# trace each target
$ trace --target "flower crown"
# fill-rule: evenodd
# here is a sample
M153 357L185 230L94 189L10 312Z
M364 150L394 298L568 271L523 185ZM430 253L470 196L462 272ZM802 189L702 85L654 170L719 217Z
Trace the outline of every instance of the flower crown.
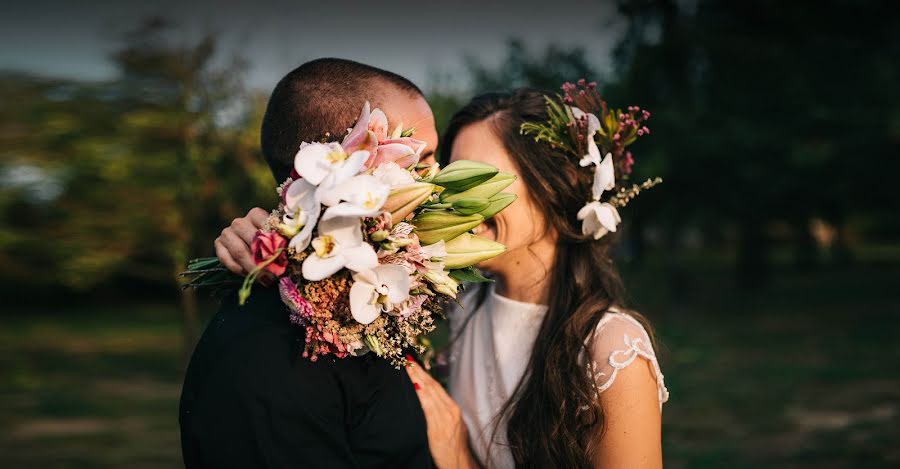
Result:
M596 89L596 82L587 83L582 79L575 84L565 82L561 87L563 95L558 97L562 105L549 96L545 96L549 119L544 122L524 122L520 130L523 135L533 135L536 142L545 142L578 158L581 167L595 166L591 198L578 212L577 218L582 221L582 232L598 240L609 232L614 232L621 220L617 209L623 207L642 191L661 183L662 179L658 177L627 187L617 184L617 175L619 181L628 181L634 161L632 154L625 149L639 138L650 133L645 124L651 113L636 106L629 106L626 111L609 108Z

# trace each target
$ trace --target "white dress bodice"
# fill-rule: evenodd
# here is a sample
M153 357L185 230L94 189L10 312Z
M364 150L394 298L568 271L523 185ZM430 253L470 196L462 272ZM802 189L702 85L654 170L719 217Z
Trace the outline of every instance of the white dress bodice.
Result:
M506 422L495 422L498 412L514 390L525 371L540 325L547 311L547 306L520 302L498 295L490 284L485 301L477 306L477 288L471 288L460 297L461 307L455 307L448 311L451 327L451 337L455 337L450 353L450 369L449 392L461 411L470 436L471 445L477 459L484 465L493 468L514 468L512 457L506 443ZM669 398L649 337L641 324L628 314L610 311L603 317L597 327L594 339L594 356L587 366L593 366L599 392L603 392L613 384L618 371L640 358L646 359L652 366L657 378L660 406Z

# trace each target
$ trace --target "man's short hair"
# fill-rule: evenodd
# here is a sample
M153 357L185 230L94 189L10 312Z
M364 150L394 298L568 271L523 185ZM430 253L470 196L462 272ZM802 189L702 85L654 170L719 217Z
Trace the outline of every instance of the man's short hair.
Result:
M406 78L391 72L349 60L330 58L322 58L302 64L282 78L270 96L261 129L261 144L262 152L276 180L281 181L288 176L293 166L293 159L302 142L318 141L330 134L330 140L338 140L356 120L365 101L370 100L373 106L378 106L385 93L391 86L416 96L422 96L422 91Z

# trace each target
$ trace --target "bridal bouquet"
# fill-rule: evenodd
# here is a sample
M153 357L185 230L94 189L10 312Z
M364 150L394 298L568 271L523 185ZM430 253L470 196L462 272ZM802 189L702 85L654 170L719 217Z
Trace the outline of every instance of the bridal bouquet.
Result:
M391 132L385 114L366 103L355 125L341 141L304 143L295 156L293 174L276 189L281 201L252 241L251 252L258 267L247 275L239 291L239 303L244 304L258 275L265 270L277 276L281 299L290 311L292 322L307 330L303 355L313 360L328 354L341 358L373 352L400 367L407 362L402 351L406 346L424 352L420 337L434 329L433 316L441 313L442 300L455 299L462 281L485 281L472 266L504 252L504 245L473 235L470 231L514 201L516 195L502 192L516 178L489 165L468 161L457 161L444 168L417 164L426 143L412 138L413 130L399 125ZM220 284L226 271L215 258L192 260L183 276L190 278L186 286L200 287Z

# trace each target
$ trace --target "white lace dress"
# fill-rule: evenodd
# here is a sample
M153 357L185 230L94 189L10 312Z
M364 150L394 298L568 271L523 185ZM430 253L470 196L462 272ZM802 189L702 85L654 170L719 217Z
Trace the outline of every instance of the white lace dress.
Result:
M460 298L463 308L454 308L448 312L453 337L459 335L451 350L450 359L451 368L449 390L454 401L459 405L469 432L473 450L480 463L486 465L489 453L491 468L514 468L512 457L506 445L506 430L503 422L499 423L493 445L488 452L497 413L517 385L525 370L540 324L547 310L546 306L519 302L496 294L490 285L487 298L477 311L473 311L476 301L475 287ZM609 312L600 320L595 333L593 366L598 378L597 387L602 392L614 385L617 372L640 358L649 362L656 375L660 408L668 398L668 392L648 335L639 322L629 315L618 312ZM474 313L466 325L465 318Z

